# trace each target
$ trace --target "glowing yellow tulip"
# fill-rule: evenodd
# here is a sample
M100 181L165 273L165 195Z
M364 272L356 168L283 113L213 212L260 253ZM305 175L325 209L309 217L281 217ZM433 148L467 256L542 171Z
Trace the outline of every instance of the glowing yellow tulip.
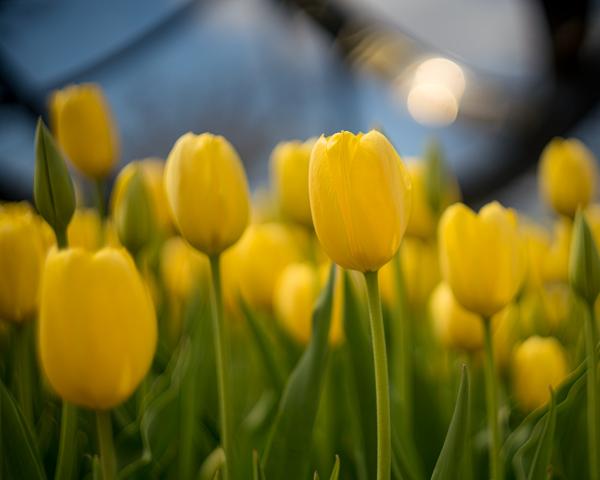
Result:
M463 204L456 204L448 208L443 215L439 225L440 259L443 276L452 289L457 300L470 311L489 317L510 303L520 287L524 276L525 258L521 240L518 232L516 215L512 210L503 208L500 204L494 202L482 208L478 215Z
M189 245L180 237L172 237L166 241L162 247L160 257L160 270L166 291L174 299L181 302L187 300L193 291L198 288L201 284L208 285L209 271L208 260L206 256L199 253Z
M120 171L115 182L111 198L111 208L114 213L117 210L119 205L123 200L124 194L129 183L133 177L136 171L140 171L144 177L145 183L151 198L152 210L156 219L156 224L162 232L169 232L171 228L172 224L168 208L164 182L164 162L157 158L147 158L147 159L131 162Z
M597 173L596 161L593 155L582 142L577 139L564 139L556 137L548 144L542 153L540 160L539 181L543 198L557 213L573 217L578 207L585 208L594 196L597 179Z
M289 264L301 261L302 257L294 242L294 238L289 229L281 224L269 223L250 226L242 238L238 247L239 259L239 268L238 277L243 298L247 303L256 308L271 310L275 286L280 274Z
M276 193L280 210L285 218L312 228L312 219L310 207L308 188L308 177L310 156L315 140L310 139L305 142L293 141L279 143L273 151L271 157L271 172L272 184Z
M15 322L22 322L31 318L35 313L38 303L38 292L41 272L48 248L53 240L53 236L48 226L31 209L28 205L24 204L0 204L0 319Z
M79 249L54 250L48 255L42 280L39 325L39 349L41 364L51 386L64 399L77 405L99 410L109 409L125 401L136 388L149 369L155 350L157 338L157 324L151 298L129 254L123 249L106 248L94 253Z
M566 354L560 343L554 338L543 338L534 336L529 338L514 349L512 365L513 392L517 402L523 410L530 411L542 406L550 400L550 387L555 388L564 380L568 373Z
M175 224L184 238L196 249L208 255L216 255L232 245L240 238L248 223L249 213L249 195L247 182L243 166L237 152L225 138L207 133L199 135L188 133L178 139L168 157L165 172L165 183L168 201Z
M54 92L50 100L50 112L53 130L59 144L69 159L77 169L87 176L94 179L102 179L108 175L116 163L119 153L119 143L114 122L111 115L109 107L99 86L94 84L72 85Z
M378 270L394 256L398 249L406 228L410 212L411 196L411 185L407 170L394 148L384 135L376 131L355 135L344 131L329 137L320 136L312 151L309 170L309 195L313 220L317 236L327 255L336 263L344 268L365 272Z

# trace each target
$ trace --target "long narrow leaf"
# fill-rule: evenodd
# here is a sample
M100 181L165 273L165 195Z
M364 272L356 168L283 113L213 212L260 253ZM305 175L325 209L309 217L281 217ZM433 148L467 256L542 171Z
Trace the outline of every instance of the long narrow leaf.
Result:
M540 439L538 441L537 446L527 480L534 480L546 478L551 459L553 443L556 426L556 406L553 392L549 411L546 415L546 419Z
M337 480L339 479L340 469L340 460L338 455L336 455L335 459L335 463L332 472L330 476L330 480Z

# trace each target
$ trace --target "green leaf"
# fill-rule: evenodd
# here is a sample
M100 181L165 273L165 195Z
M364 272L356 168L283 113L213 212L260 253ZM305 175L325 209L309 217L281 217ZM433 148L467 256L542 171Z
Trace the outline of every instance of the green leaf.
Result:
M537 441L537 445L531 466L529 471L528 480L534 480L548 478L548 470L551 460L552 450L554 437L556 426L556 406L554 398L554 394L552 391L551 398L550 410L544 417L545 421L541 435Z
M215 477L221 470L225 462L225 455L223 450L221 447L217 447L216 449L212 451L208 457L205 460L202 465L198 476L198 480L209 480Z
M454 411L443 446L434 469L432 476L432 480L444 480L457 479L461 478L461 470L462 460L464 453L469 446L470 413L469 384L469 373L465 364L462 369L461 379Z
M27 424L19 408L3 383L0 380L0 411L2 428L0 432L2 439L2 454L5 463L4 467L8 474L8 478L45 479L46 477L43 469L42 462L34 437Z
M253 480L266 480L265 476L260 460L257 450L253 450Z
M337 480L339 479L340 469L340 460L338 455L336 455L335 460L334 466L332 472L330 476L330 480Z
M333 266L327 285L318 301L313 316L313 330L310 342L290 376L280 402L279 408L263 458L264 471L268 478L292 480L305 478L308 471L313 429L321 392L326 361L328 356L328 339L330 327L335 270Z
M587 222L582 212L578 210L575 220L571 245L569 264L569 279L571 286L575 292L585 300L589 305L593 305L600 292L600 258L593 235Z

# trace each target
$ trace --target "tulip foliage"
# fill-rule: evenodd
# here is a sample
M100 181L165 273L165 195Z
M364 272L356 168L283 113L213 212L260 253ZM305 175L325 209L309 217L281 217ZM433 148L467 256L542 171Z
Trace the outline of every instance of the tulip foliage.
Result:
M542 153L539 176L541 197L547 202L549 229L494 201L476 212L460 202L460 192L437 143L429 144L420 159L403 160L385 135L377 131L356 135L349 132L277 144L271 157L271 186L251 199L242 160L232 144L219 135L186 133L176 142L165 163L156 158L132 161L118 174L108 202L105 180L118 160L118 132L100 88L83 84L56 93L51 100L52 135L40 120L36 137L35 208L25 203L0 204L0 478L268 480L321 478L367 480L600 478L600 394L598 380L598 295L600 291L600 206L594 205L596 161L580 141L554 139ZM73 184L68 164L86 176L82 185Z

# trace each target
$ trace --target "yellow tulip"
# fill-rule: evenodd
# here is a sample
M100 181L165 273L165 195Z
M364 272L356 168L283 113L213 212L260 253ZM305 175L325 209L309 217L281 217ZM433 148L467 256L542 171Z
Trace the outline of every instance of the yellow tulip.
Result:
M484 335L482 320L480 316L467 310L458 303L454 297L450 288L446 283L442 282L434 290L430 300L430 310L436 336L445 347L468 351L475 351L479 350L483 347Z
M531 222L526 222L521 229L526 256L527 268L526 283L529 288L534 289L540 288L544 282L544 273L547 264L548 254L550 247L550 238L547 232L542 227Z
M75 247L82 248L89 251L94 251L98 249L102 246L102 222L96 210L94 209L77 209L74 214L70 223L67 229L68 242L70 247Z
M42 280L39 325L39 349L41 364L51 386L64 399L74 404L92 409L107 410L125 401L136 388L146 374L151 364L157 342L157 325L151 298L129 254L123 249L106 248L93 253L80 249L53 250L48 256Z
M281 212L285 218L303 225L312 228L312 219L310 207L308 188L308 178L310 155L316 139L310 139L305 142L296 141L284 142L277 145L271 154L271 179Z
M568 278L569 258L572 233L572 221L565 217L557 219L554 225L552 240L548 249L542 269L542 274L544 282L567 282Z
M247 303L255 308L270 310L272 306L274 291L279 276L287 265L303 260L294 242L294 237L284 225L273 223L251 225L242 238L238 247L239 261L238 279L242 296Z
M201 284L208 285L209 271L208 260L206 256L199 253L189 245L180 237L172 237L163 244L160 255L160 270L166 291L175 300L181 302L186 301L190 296Z
M53 130L59 144L67 156L77 169L87 176L94 179L102 179L108 175L116 163L119 153L119 143L114 123L108 105L100 87L94 84L72 85L54 92L50 100L50 112Z
M527 339L514 349L512 365L513 392L517 402L523 410L530 411L542 406L550 400L550 387L555 388L564 380L568 373L566 354L560 343L554 338L543 338L534 336Z
M210 256L218 254L232 245L240 238L248 223L249 213L249 197L247 181L243 166L237 153L225 138L207 133L199 135L188 133L178 139L168 157L165 172L165 185L169 204L174 222L182 235L194 248Z
M170 232L172 224L168 208L164 182L164 162L157 158L147 158L147 159L131 162L120 171L116 179L113 189L111 199L111 208L112 212L117 211L124 197L125 192L136 171L140 171L143 176L147 189L151 198L152 209L157 225L162 232Z
M578 207L585 208L594 196L597 178L597 172L596 161L593 155L582 142L577 139L564 139L556 137L543 150L540 160L539 181L543 198L557 213L568 216L573 217Z
M411 196L411 184L407 170L399 156L385 136L376 131L355 135L344 131L329 137L321 136L313 148L309 169L309 193L312 216L317 236L327 255L336 263L344 268L365 272L378 270L396 254L405 231L410 212Z
M15 322L22 322L29 319L35 314L38 303L38 292L41 272L48 248L53 240L53 236L48 226L31 209L28 205L24 204L0 204L0 319Z
M483 207L477 215L463 204L456 204L448 208L443 215L439 225L440 259L443 276L452 289L457 300L470 311L489 317L509 304L521 286L524 274L524 253L518 231L516 214L512 210L503 208L499 203L494 202Z

